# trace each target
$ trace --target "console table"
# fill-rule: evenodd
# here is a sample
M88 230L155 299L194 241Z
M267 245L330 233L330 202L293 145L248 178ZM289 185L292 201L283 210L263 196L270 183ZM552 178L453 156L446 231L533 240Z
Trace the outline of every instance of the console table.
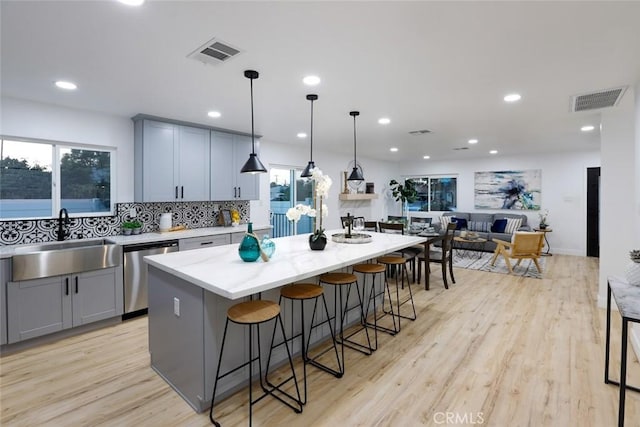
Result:
M544 233L543 234L546 245L546 252L541 253L544 256L551 256L554 255L550 253L550 245L547 237L547 233L551 233L553 230L550 228L543 228L545 229L537 228L532 229L536 232Z
M632 386L626 384L627 353L628 347L628 326L629 322L640 323L640 286L636 286L626 283L623 279L611 276L608 280L606 334L605 377L605 384L611 384L618 385L620 389L619 401L618 426L624 427L625 399L625 395L627 388L640 393L640 388ZM621 348L621 361L619 382L609 379L610 336L611 326L611 298L612 294L614 298L622 319Z

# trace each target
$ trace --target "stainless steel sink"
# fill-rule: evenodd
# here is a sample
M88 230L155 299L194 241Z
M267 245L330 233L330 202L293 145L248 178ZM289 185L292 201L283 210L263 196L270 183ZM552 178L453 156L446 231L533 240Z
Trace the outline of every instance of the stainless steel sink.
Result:
M122 247L102 239L98 240L82 240L68 241L22 246L15 249L12 259L12 280L17 281L69 274L118 266L122 261Z

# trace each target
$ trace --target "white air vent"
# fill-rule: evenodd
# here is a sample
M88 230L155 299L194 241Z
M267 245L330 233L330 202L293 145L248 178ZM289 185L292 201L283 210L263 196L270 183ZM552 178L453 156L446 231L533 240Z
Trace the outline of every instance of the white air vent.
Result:
M617 105L625 92L627 86L603 90L596 92L573 96L571 100L571 112L577 112L610 107Z
M218 39L214 38L198 48L187 56L187 57L195 59L205 63L214 64L220 64L238 55L241 51L241 50L229 44Z
M410 131L409 134L414 135L418 135L427 134L431 133L431 131L427 129L423 129L423 130Z

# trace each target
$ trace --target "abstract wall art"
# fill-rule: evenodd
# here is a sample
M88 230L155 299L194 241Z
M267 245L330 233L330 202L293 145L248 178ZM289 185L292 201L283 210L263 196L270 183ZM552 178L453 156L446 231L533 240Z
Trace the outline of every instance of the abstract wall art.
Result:
M541 169L536 170L476 172L474 190L476 209L502 209L525 210L539 210L541 197Z

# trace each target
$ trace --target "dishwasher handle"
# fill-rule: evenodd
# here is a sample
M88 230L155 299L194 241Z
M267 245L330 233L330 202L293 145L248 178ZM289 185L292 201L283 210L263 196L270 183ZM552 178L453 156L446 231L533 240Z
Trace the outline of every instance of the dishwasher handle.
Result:
M143 251L143 250L169 247L173 247L178 248L178 240L171 240L169 241L155 242L149 243L145 243L129 245L125 245L123 248L123 252L127 253L128 252Z

